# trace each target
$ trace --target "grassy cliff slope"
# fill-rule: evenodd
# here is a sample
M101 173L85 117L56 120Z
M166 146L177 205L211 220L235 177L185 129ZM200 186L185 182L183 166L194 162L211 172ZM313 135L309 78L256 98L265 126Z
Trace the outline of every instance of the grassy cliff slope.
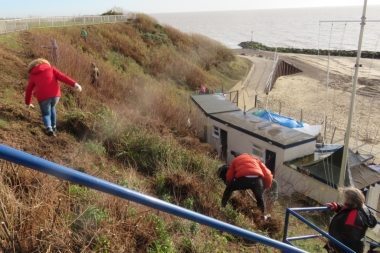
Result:
M197 34L185 34L171 27L164 27L146 15L140 14L137 19L127 23L93 25L86 27L89 34L87 43L79 38L80 27L72 27L37 29L0 36L0 135L1 143L63 165L233 224L281 240L282 221L274 214L268 223L261 220L259 211L249 195L235 193L225 211L220 210L220 198L225 187L216 177L216 170L222 164L214 150L197 138L196 126L200 123L189 100L189 94L203 84L211 90L231 87L245 76L250 67L249 63L235 56L233 52L219 43ZM185 220L78 185L49 176L18 165L0 161L1 174L0 187L1 218L10 234L0 232L0 247L3 252L224 252L271 252L269 248ZM60 57L56 67L82 85L83 90L80 94L67 85L61 84L62 95L57 108L58 118L58 137L46 137L36 99L34 109L24 109L24 93L28 79L27 66L30 61L38 57L51 58L51 52L41 46L50 44L51 39L57 39ZM93 61L101 71L97 88L90 84L90 65Z

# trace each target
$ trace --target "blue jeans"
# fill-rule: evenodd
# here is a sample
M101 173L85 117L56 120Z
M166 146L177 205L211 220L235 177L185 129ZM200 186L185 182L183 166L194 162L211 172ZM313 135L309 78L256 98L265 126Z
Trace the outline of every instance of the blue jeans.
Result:
M47 129L50 128L55 128L56 126L56 111L55 106L56 106L58 102L60 97L53 97L55 98L50 98L42 101L39 103L41 112L42 114L42 119L44 124Z

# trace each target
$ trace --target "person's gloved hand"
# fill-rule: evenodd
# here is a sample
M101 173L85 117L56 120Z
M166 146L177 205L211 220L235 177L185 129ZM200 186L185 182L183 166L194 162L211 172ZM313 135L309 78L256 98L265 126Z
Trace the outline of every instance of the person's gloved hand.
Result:
M331 209L336 212L338 209L338 204L334 202L329 202L331 203L327 203L324 205L331 208L329 209Z
M77 90L77 91L81 92L82 91L82 87L77 83L76 82L74 86Z
M28 104L30 105L26 104L25 107L26 108L34 108L34 105L32 104Z

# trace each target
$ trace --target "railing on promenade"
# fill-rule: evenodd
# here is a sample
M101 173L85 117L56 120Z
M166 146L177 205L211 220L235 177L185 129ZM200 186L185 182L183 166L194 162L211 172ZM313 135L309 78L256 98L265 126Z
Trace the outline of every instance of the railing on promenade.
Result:
M44 173L72 182L97 190L153 208L173 215L205 225L249 240L257 242L288 252L293 252L297 253L306 251L302 250L290 245L252 232L212 218L158 199L129 189L101 179L40 158L4 145L0 144L0 159L6 160Z
M82 16L50 17L44 17L28 18L20 19L0 20L0 34L1 34L25 30L32 28L57 27L95 24L106 23L125 22L135 18L135 14L131 14L125 15L118 15L96 16Z
M330 209L327 207L311 207L307 208L287 208L286 211L285 223L284 227L283 242L293 245L291 242L292 241L308 239L316 238L321 237L323 236L327 238L335 244L339 246L347 252L351 253L355 253L356 252L352 250L343 244L315 225L310 222L299 214L296 212L307 211L324 211ZM289 220L290 214L294 216L305 223L307 225L319 232L321 234L309 235L305 235L294 237L287 237ZM379 247L380 245L371 241L366 240L368 243L376 247ZM368 206L367 207L377 212L380 212ZM283 251L283 253L287 253L289 251ZM378 224L380 224L379 221Z

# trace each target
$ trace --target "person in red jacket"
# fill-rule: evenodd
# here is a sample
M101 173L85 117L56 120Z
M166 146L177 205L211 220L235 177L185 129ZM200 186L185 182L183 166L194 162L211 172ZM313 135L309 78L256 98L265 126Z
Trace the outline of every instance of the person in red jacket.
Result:
M364 249L365 235L368 228L374 228L377 223L376 217L373 214L365 205L365 198L363 194L359 189L352 187L347 187L342 189L344 196L344 201L342 205L334 202L324 204L337 213L335 215L332 219L329 226L329 235L331 236L357 253L363 253ZM330 241L323 247L327 250L327 252L342 253L347 251Z
M30 75L29 81L26 89L25 100L26 108L34 107L32 103L32 97L34 93L39 103L43 122L46 128L47 134L50 136L55 136L56 132L56 111L55 107L57 104L61 95L60 86L58 82L59 81L76 88L80 93L82 89L80 85L74 80L62 73L54 67L52 67L46 59L40 58L31 62L28 67L28 71Z
M257 201L257 205L264 215L265 209L264 195L264 190L270 188L272 183L273 176L270 170L257 158L253 156L246 153L242 154L232 151L231 152L235 157L233 161L229 164L228 170L226 174L226 187L222 199L222 207L224 208L232 194L236 190L244 190L251 189Z

